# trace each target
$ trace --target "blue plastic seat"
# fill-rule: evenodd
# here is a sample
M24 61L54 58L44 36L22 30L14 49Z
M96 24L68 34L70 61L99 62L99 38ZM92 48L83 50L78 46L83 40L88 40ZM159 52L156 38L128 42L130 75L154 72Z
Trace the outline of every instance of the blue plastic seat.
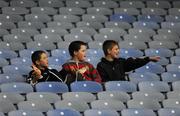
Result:
M66 116L81 116L81 115L78 111L71 109L57 109L55 110L51 110L47 112L47 116L57 116L61 115Z
M120 21L125 22L132 23L136 21L136 18L133 16L126 14L115 14L111 16L110 17L110 21Z

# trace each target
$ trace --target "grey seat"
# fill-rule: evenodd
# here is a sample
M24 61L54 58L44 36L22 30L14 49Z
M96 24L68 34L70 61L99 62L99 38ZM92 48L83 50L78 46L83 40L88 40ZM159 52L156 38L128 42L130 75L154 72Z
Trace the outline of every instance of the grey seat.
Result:
M90 15L86 14L88 15L82 15L82 21L91 22L104 22L108 21L108 18L106 16L102 15Z
M150 15L158 15L162 16L167 14L166 10L159 8L143 8L141 12L143 13L141 14Z
M172 83L173 92L174 91L179 91L180 89L179 90L179 85L180 81L176 81Z
M101 110L93 109L89 109L91 110L87 110L84 112L84 116L100 116L98 115L107 116L119 116L118 112L114 110Z
M58 48L62 49L60 48L64 49L68 49L68 47L70 44L70 42L60 42L57 44Z
M177 44L176 46L175 42L165 41L152 41L148 43L150 48L155 48L153 49L162 48L175 49L177 48Z
M60 14L69 15L81 15L85 13L85 10L81 8L75 7L61 7L59 10Z
M26 57L22 58L24 57L20 57L18 58L14 58L10 60L11 64L18 65L22 65L20 64L25 65L32 65L32 62L30 58Z
M64 5L65 4L61 1L57 0L38 0L39 6L42 7L63 7Z
M51 17L46 14L29 14L25 15L25 20L27 21L31 21L34 22L32 21L37 22L47 22L51 21Z
M142 49L142 50L147 49L147 44L146 46L145 42L139 41L132 41L124 40L126 41L119 42L119 44L121 47L122 48L129 48Z
M177 56L180 56L180 49L179 48L175 50L175 52Z
M179 29L180 27L180 23L176 22L175 23L173 22L162 22L161 24L161 28L168 29Z
M180 103L179 105L180 100L176 98L174 99L170 99L172 98L168 99L167 99L162 102L164 108L180 108Z
M18 28L31 28L38 29L45 28L45 24L44 26L43 22L34 22L20 21L22 22L18 22Z
M104 92L99 92L97 95L99 100L109 100L107 99L117 100L122 102L126 102L125 103L129 100L130 100L130 96L125 92L119 91L102 91Z
M96 100L96 98L93 94L86 92L66 92L68 93L63 93L62 97L64 101L65 100L74 101L81 102L85 102L89 103L95 100Z
M134 115L142 116L146 115L147 116L156 116L156 113L152 111L154 110L149 109L145 109L141 108L143 109L139 108L134 108L136 109L126 109L122 110L121 115L122 116L136 116Z
M76 33L78 34L69 34L64 36L64 40L68 42L71 42L77 40L83 41L87 43L88 42L89 42L93 41L90 35L84 34L80 34Z
M98 31L102 34L115 34L121 36L125 35L127 33L124 29L118 28L103 28Z
M23 21L23 17L19 15L13 15L15 14L10 15L6 14L0 14L0 21L3 22L3 21L6 22L16 22Z
M101 109L107 110L107 109L119 111L126 108L124 104L120 101L116 100L98 100L91 102L91 106L93 110L94 109L103 110Z
M148 109L157 110L161 108L160 103L159 105L158 101L150 99L142 100L133 100L135 99L128 101L127 104L128 108L139 108L137 109L142 108Z
M158 101L162 101L166 98L165 97L162 93L158 92L150 92L146 91L148 92L143 91L139 91L137 92L133 92L132 95L133 99L136 100L140 100L145 99L143 100L150 99Z
M42 112L38 111L27 111L21 110L18 110L14 111L8 112L8 116L25 116L23 115L30 116L44 116L44 114Z
M93 42L89 42L88 44L89 48L97 48L102 49L103 42L102 44L102 42L94 41Z
M179 99L180 97L179 95L179 91L172 91L167 93L167 98L170 99Z
M3 101L0 101L0 112L7 113L11 111L16 110L15 106L9 101L5 100L1 100Z
M152 36L156 34L156 32L155 31L151 29L143 28L136 29L132 28L134 29L129 29L129 34L146 34L148 36Z
M6 42L19 42L26 43L32 41L31 37L26 35L16 34L18 35L14 34L10 34L8 35L4 35L3 37L3 41Z
M167 15L165 18L166 21L169 22L180 22L180 16L174 15Z
M180 15L179 8L170 8L169 10L168 8L169 15Z
M18 34L30 36L35 36L33 35L39 34L39 31L35 30L37 29L25 28L16 28L18 29L13 29L11 30L11 34Z
M170 58L171 63L174 64L180 64L180 57L178 56L174 56Z
M7 7L8 6L8 2L1 0L0 3L0 7Z
M57 10L51 7L32 7L31 9L31 13L34 14L42 14L53 15L57 14Z
M92 6L90 2L88 1L74 0L76 1L72 0L68 0L67 2L66 0L66 6L69 7L74 7L87 8Z
M79 22L80 21L80 17L79 17L75 15L54 15L53 17L54 21L65 22Z
M66 22L61 22L56 21L52 22L48 22L47 25L48 28L59 28L66 29L70 29L74 28L74 25L72 23Z
M49 42L47 41L57 43L63 41L60 35L56 34L39 34L34 36L34 40L38 42L45 41L46 41Z
M49 110L53 110L53 108L50 103L49 103L44 100L34 100L32 101L24 101L17 104L19 105L17 105L19 110L23 110L36 111L47 112Z
M14 42L8 43L4 42L0 42L0 46L1 44L0 49L12 50L15 51L24 49L25 48L23 44L19 42Z
M10 64L9 63L5 58L1 58L0 56L0 67L6 66Z
M180 2L178 1L173 1L173 3L172 3L174 8L179 8L180 6Z
M17 93L0 93L0 101L6 100L12 102L10 103L16 104L25 100L24 96L21 95Z
M27 44L27 48L30 49L43 50L51 50L56 49L55 43L54 45L52 42L47 43L46 41L42 42L38 42L32 41L34 42L28 42Z
M159 109L158 111L158 115L161 116L176 116L180 115L179 108L162 108L164 109Z
M135 15L139 15L140 13L140 11L138 9L134 8L115 8L114 11L115 14L122 14Z
M78 33L82 34L86 34L91 36L97 33L95 29L86 27L78 27L80 28L75 28L70 30L71 34L80 34Z
M36 2L27 0L14 0L16 1L12 0L14 1L10 1L10 6L15 7L33 7L37 6Z
M117 28L128 29L132 28L131 24L130 24L126 22L105 22L105 27L108 28Z
M5 29L11 29L16 28L16 25L12 22L0 22L0 28Z
M178 64L168 64L166 67L167 71L172 72L179 72L180 70L180 65Z
M112 39L117 41L119 41L117 42L122 41L122 38L118 35L120 34L96 34L93 36L95 41L104 42L102 41L108 40L112 40Z
M124 40L131 41L135 41L148 42L152 41L150 37L144 34L128 34L123 36Z
M31 92L33 93L28 93L26 96L27 100L29 101L33 100L31 101L36 100L40 99L38 100L44 100L48 102L49 103L54 103L60 100L61 100L60 96L58 96L58 95L54 93L44 92Z
M2 13L5 14L10 14L8 15L14 14L19 15L28 14L29 12L29 10L25 8L21 7L3 7L2 9Z
M160 34L153 36L153 40L158 41L168 41L175 42L179 42L179 37L177 35L171 34Z
M165 34L163 35L172 34L180 36L178 35L180 35L177 30L178 29L164 29L160 28L162 29L158 29L157 33L158 31L158 34Z
M117 8L119 5L114 1L110 1L103 0L99 1L93 1L93 6L95 7L99 7L112 8Z
M171 8L171 3L170 5L169 1L147 1L146 3L148 8Z
M68 32L66 29L58 28L53 28L55 27L51 28L42 28L41 30L41 34L57 34L61 36L63 36L69 33Z
M107 8L97 7L90 7L92 8L87 8L87 14L94 14L107 15L112 15L112 11L111 10Z
M96 29L100 29L104 27L102 23L98 22L87 22L83 21L81 22L77 22L76 25L78 27L87 27Z
M59 101L54 104L56 109L68 109L66 108L74 109L80 112L84 112L84 111L89 109L89 107L87 103L85 102L70 101L68 100L61 100L63 101Z
M134 28L144 28L155 29L159 29L160 28L159 24L158 24L154 22L143 22L139 21L141 22L137 21L139 22L134 22L133 24Z
M0 29L0 36L3 36L9 34L9 32L5 29Z
M145 4L141 1L121 1L120 3L120 7L125 8L145 8Z

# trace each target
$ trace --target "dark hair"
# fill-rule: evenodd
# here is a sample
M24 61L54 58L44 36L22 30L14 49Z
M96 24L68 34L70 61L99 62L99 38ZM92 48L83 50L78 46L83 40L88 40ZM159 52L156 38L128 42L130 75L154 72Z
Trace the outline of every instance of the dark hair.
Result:
M41 55L44 53L47 53L45 51L39 50L37 51L36 51L32 54L31 58L32 62L36 65L36 61L41 59Z
M103 50L105 55L108 55L108 49L112 49L114 47L112 46L118 45L119 46L117 42L113 40L106 40L105 42L104 40L103 46Z
M75 41L71 42L68 49L69 49L69 53L72 58L74 56L74 52L77 51L79 51L81 46L82 45L87 46L87 44L85 42L81 41Z

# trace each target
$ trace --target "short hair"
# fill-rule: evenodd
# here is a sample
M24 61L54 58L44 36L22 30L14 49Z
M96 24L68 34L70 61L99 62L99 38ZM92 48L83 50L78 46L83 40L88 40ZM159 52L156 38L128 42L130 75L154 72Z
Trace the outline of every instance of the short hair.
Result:
M113 40L106 40L105 42L104 40L103 47L103 51L105 55L108 55L108 49L112 49L115 45L119 46L117 42Z
M31 56L31 59L34 64L36 64L36 60L37 61L41 59L41 56L44 52L46 55L46 52L41 50L37 50L39 51L35 51Z
M81 41L75 41L71 42L68 49L69 49L69 53L71 57L74 57L74 53L75 51L79 51L81 47L81 45L87 46L87 44L85 42Z

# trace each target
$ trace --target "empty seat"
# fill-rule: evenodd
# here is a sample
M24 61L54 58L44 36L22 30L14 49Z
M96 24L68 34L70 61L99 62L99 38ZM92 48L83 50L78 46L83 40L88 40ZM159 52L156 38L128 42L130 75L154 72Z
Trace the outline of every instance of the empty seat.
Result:
M87 8L92 6L90 2L88 1L74 0L76 1L72 0L68 0L67 2L66 0L66 6L69 7L74 7Z
M105 27L108 28L117 28L115 27L125 29L130 29L131 28L131 24L130 24L126 22L113 22L115 21L111 22L112 21L108 22L105 22Z
M101 0L103 1L93 1L93 6L95 7L99 7L112 8L117 8L119 5L114 1L109 1L103 0L105 1Z
M9 32L5 29L0 29L0 36L3 36L9 34Z
M148 81L160 81L160 80L159 76L153 73L148 72L144 72L142 73L130 73L129 76L129 80L134 83L138 84L139 82Z
M12 102L10 103L16 104L25 100L24 96L21 95L17 93L2 93L4 92L0 93L0 101L6 100Z
M164 21L165 20L161 17L156 15L139 15L138 17L138 21L151 22L155 22L159 23Z
M130 40L132 41L124 40L126 41L119 42L119 46L122 48L130 49L128 48L133 49L131 48L138 49L143 49L141 50L147 49L147 44L146 46L145 42L139 41L134 41Z
M67 49L70 44L70 42L59 42L57 46L58 46L59 49Z
M55 103L55 108L58 109L75 109L77 111L82 112L89 109L89 107L87 103L82 101L81 102L73 101L65 100L61 100L63 101L59 101Z
M51 51L51 55L54 57L68 59L66 58L70 58L70 56L67 49L56 49Z
M131 82L125 81L110 81L112 82L107 82L105 83L105 87L106 91L119 91L128 92L132 92L137 91L137 88L135 84Z
M4 43L5 42L17 42L26 43L32 41L31 37L26 35L16 34L11 34L3 36Z
M0 3L0 7L7 7L8 6L8 2L1 0Z
M155 29L159 29L159 25L157 23L153 22L134 22L133 24L134 28L144 28Z
M70 29L74 28L74 25L72 23L64 22L48 22L47 25L48 28L59 28L66 29Z
M73 34L69 34L64 36L64 40L70 42L77 40L83 41L87 43L88 42L92 41L92 39L90 35L86 34L86 31L85 33L84 31L85 35L84 33L83 35L83 31L81 35L81 33L77 34L79 33ZM89 30L85 30L87 31ZM83 30L84 30L84 29L83 28ZM88 33L89 32L87 32L87 33Z
M71 83L70 87L72 92L87 92L96 93L102 91L103 89L101 85L101 84L98 83L93 81L79 81Z
M161 108L161 106L158 101L150 99L145 99L147 100L131 100L127 102L127 103L128 108L133 108L144 109L148 109L157 110Z
M54 15L53 17L54 21L65 22L76 22L80 21L80 17L79 17L75 15Z
M16 25L12 22L0 22L0 28L5 29L11 29L16 28Z
M35 1L23 0L14 0L16 1L12 0L14 1L10 1L10 6L15 7L33 7L37 6L36 2Z
M172 34L180 36L179 35L179 34L177 30L175 29L166 29L160 28L162 29L158 29L157 33L158 31L158 34L162 34L166 35L167 34Z
M29 10L25 8L21 7L3 7L2 9L2 13L5 14L10 14L8 15L14 14L19 15L28 14L29 12Z
M59 10L60 14L74 15L81 15L85 13L85 10L81 8L73 7L61 7Z
M85 27L78 27L80 28L75 28L70 30L71 34L86 34L91 36L97 33L95 30L96 29Z
M3 21L6 22L16 22L23 21L23 17L19 15L13 15L15 14L10 15L6 14L0 14L0 21L3 22Z
M57 43L63 41L60 35L56 34L39 34L34 36L34 40L38 42L45 41L46 41L49 42L47 41Z
M104 22L108 21L108 18L106 16L102 15L82 15L82 21L91 22Z
M134 28L133 29L129 29L129 34L144 34L148 36L152 36L156 34L156 33L153 29L143 28L137 28L139 29Z
M179 91L180 89L179 85L180 81L176 81L172 83L172 85L173 91Z
M180 27L180 23L176 22L162 22L161 24L161 28L168 29L179 29Z
M148 42L152 41L149 36L148 36L145 34L127 34L123 36L124 40L133 41L137 41Z
M13 34L18 34L30 36L35 36L33 35L39 34L39 31L35 30L37 29L23 28L19 28L17 29L12 29L11 32Z
M103 50L99 49L88 49L87 51L87 55L85 56L90 57L103 57L104 53L103 54Z
M144 82L141 82L138 84L139 88L140 91L144 91L155 92L166 92L170 91L170 88L167 83L159 81L148 81Z
M107 40L114 40L120 42L118 41L122 41L122 38L118 35L120 34L115 34L111 33L113 34L95 34L93 37L95 41L97 41L101 42Z
M87 110L84 112L84 116L100 116L98 115L105 116L119 116L118 112L117 112L114 110L103 110L89 109L91 110Z
M50 57L48 58L49 64L56 65L62 65L68 60L66 59L65 59L57 57Z
M13 82L15 83L8 83L2 84L0 85L1 91L1 92L5 92L18 93L26 93L33 92L33 88L30 84L18 82Z
M37 22L47 22L51 21L51 17L50 17L46 14L27 14L26 16L25 14L25 19L26 21Z
M165 34L167 35L162 34L158 34L158 35L153 36L153 40L158 41L169 41L178 42L179 41L179 37L177 35L171 34Z
M120 3L120 7L125 8L144 8L145 6L145 4L141 1L121 1Z
M46 112L50 110L53 110L53 108L50 103L49 103L44 100L35 100L31 101L24 101L17 104L19 105L17 105L19 110L23 110L27 111L27 110L31 111L35 111Z
M60 115L71 116L81 116L81 114L77 111L73 109L58 109L54 110L50 110L47 112L47 116L56 116L60 114Z
M31 9L31 13L34 14L44 14L53 15L57 14L57 10L53 9L55 8L49 7L32 7Z
M176 98L174 99L167 99L162 102L164 108L180 108L179 101L180 103L180 100Z
M19 64L21 65L12 65L4 66L3 68L3 72L7 74L17 74L28 75L31 70L31 67L30 66Z
M150 99L158 101L162 101L166 98L165 97L162 93L158 92L152 92L146 91L148 92L144 91L140 91L132 93L132 96L134 100L140 100L144 99L142 100Z
M6 83L17 82L25 82L25 79L22 75L18 74L0 74L0 84Z
M140 51L140 50L132 48L126 49L122 48L120 52L120 56L123 58L136 57L137 58L138 57L142 57L143 56L143 52Z
M102 49L102 47L103 43L99 41L92 41L94 42L89 42L88 44L89 48L92 48L95 49L93 48L98 49Z
M121 36L125 35L127 33L124 29L118 28L103 28L98 31L102 34L113 34Z
M26 111L22 110L19 110L15 111L10 111L8 114L8 116L25 116L23 115L29 116L33 115L34 116L44 116L42 112L38 111Z
M153 49L162 48L175 49L177 48L177 44L176 46L175 42L165 41L152 41L148 43L150 48L155 48Z
M28 42L27 45L28 50L29 49L42 50L51 50L56 49L55 43L54 45L52 42L47 43L46 41L42 42L44 41L40 42L36 42L34 41L32 42Z
M15 51L24 49L25 48L23 44L19 42L14 42L8 43L4 42L0 42L1 47L0 48L1 49L11 50Z
M10 60L11 64L16 65L22 65L20 64L25 65L31 65L32 63L31 59L27 57L21 58L23 57L19 58L14 58Z
M76 27L87 27L96 29L100 29L104 27L102 23L98 22L89 22L81 21L83 22L78 22L76 23Z
M180 72L180 64L170 64L166 66L167 71L178 72Z
M179 95L179 91L172 91L167 93L167 98L170 99L179 99L180 97Z
M158 111L158 115L161 116L176 116L180 115L180 113L179 108L162 108L164 109L159 109Z
M1 58L0 56L0 67L6 66L10 64L9 63L5 58Z
M179 48L175 50L175 54L178 56L180 56L180 49Z
M148 56L155 56L168 57L172 57L173 56L173 52L170 50L165 48L155 49L149 48L151 49L146 49L145 51L145 55Z
M58 28L45 28L41 29L41 33L44 34L57 34L61 36L63 36L69 33L68 32L68 31L64 29L60 28L56 27Z
M26 57L30 58L32 54L35 50L25 49L23 50L21 50L19 51L20 57Z
M16 110L15 106L9 101L7 100L1 100L0 103L0 112L7 113L11 111Z
M14 58L16 58L18 56L16 52L9 50L0 50L0 57L3 58L9 59Z
M58 95L54 93L44 92L31 92L33 93L28 93L26 96L26 97L28 101L33 100L31 101L35 100L39 100L37 99L42 100L44 100L48 102L49 103L54 103L62 99L60 99L60 95L59 97Z
M154 110L148 109L140 109L136 108L138 109L134 108L136 109L126 109L122 110L121 114L123 115L121 116L136 116L134 115L142 116L146 115L147 116L156 116L155 112L152 111Z
M169 10L168 8L169 15L180 15L180 11L179 8L170 8Z
M122 14L135 15L139 15L140 13L140 11L138 9L134 8L114 8L114 13L117 14Z
M142 10L142 14L149 15L161 15L159 16L166 15L167 14L166 10L165 10L161 8L143 8Z
M107 99L117 100L122 102L126 102L125 103L129 100L130 100L130 96L125 92L119 91L105 91L101 92L97 92L99 93L97 95L99 100L109 100Z
M174 56L170 58L171 63L174 64L180 64L180 57L178 56Z
M171 82L180 81L180 77L179 79L180 73L178 72L166 72L161 74L162 81L167 82Z
M91 102L91 105L92 109L103 110L108 110L106 109L110 110L114 110L119 111L126 108L124 104L120 101L116 100L110 100L106 99L108 100L98 100Z
M167 22L180 22L180 17L175 15L176 16L172 15L167 15L165 18Z
M125 22L132 23L136 21L136 18L134 16L126 14L115 14L110 16L110 21L118 21Z
M107 8L97 7L90 7L92 8L87 8L87 14L96 14L107 15L111 15L112 13L112 11L111 10Z
M169 1L147 1L146 3L148 8L165 8L163 9L167 8L171 8L171 5Z
M63 93L63 94L62 96L63 100L75 101L79 102L83 101L89 103L95 100L96 100L96 98L93 94L86 92L66 92L68 93Z
M63 83L57 82L43 82L36 84L36 86L35 87L37 92L48 92L57 93L61 93L68 92L69 91L67 85Z
M38 2L40 7L63 7L64 5L65 4L61 1L57 0L39 0Z

